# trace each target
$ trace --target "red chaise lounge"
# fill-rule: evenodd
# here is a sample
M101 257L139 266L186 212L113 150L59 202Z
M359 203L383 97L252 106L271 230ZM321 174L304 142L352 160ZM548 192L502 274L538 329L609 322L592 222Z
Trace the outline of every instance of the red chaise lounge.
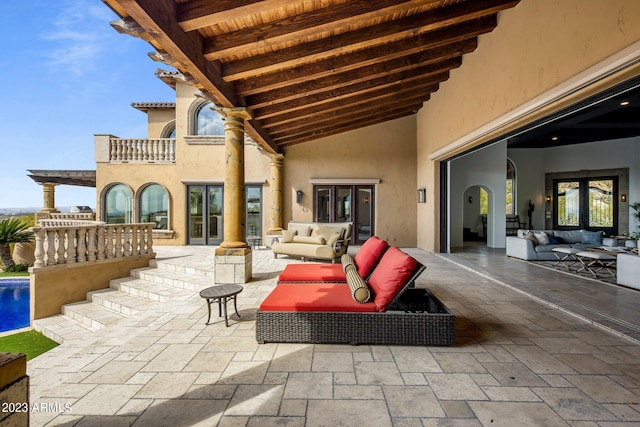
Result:
M426 289L409 288L426 267L396 247L388 248L385 242L385 249L378 262L370 266L373 271L366 275L368 279L365 284L359 269L366 273L364 258L355 256L356 266L332 266L331 272L315 278L308 274L303 277L306 281L285 283L281 281L262 303L257 313L256 324L256 338L259 343L275 342L378 344L451 345L455 339L455 317L441 302ZM320 278L330 278L345 277L347 282L320 282ZM303 274L303 269L293 269L284 277L291 280L295 273ZM334 268L339 267L343 276Z

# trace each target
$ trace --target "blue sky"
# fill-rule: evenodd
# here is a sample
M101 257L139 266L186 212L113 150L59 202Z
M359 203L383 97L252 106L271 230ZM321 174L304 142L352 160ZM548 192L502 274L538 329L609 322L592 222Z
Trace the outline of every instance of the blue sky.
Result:
M130 106L131 102L175 101L174 91L153 75L157 68L169 69L166 65L152 61L146 54L153 50L147 42L117 33L108 23L119 18L100 0L22 0L4 2L0 22L0 30L4 48L0 61L1 90L0 115L4 129L0 141L0 208L43 207L42 187L28 177L28 169L94 169L93 134L107 133L122 137L147 137L146 115ZM87 205L95 207L95 189L62 185L56 188L56 206Z

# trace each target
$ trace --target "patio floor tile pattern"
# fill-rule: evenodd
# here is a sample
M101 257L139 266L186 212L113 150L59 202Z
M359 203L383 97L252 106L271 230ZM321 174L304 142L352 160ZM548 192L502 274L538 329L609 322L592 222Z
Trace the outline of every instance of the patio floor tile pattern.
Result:
M179 287L198 273L191 296L181 293L178 299L141 306L141 311L94 332L74 325L63 317L48 322L68 330L64 344L27 363L31 382L31 403L68 404L71 411L44 411L31 413L31 426L317 426L543 426L578 426L639 425L640 413L640 345L632 339L640 327L636 313L629 313L627 323L613 317L615 310L625 316L640 292L632 291L619 301L619 290L604 291L607 314L588 306L602 283L594 281L573 281L571 276L546 269L533 270L515 260L498 260L495 265L470 267L471 257L455 259L414 249L406 250L428 266L416 286L430 288L457 316L457 343L450 347L278 344L258 345L255 340L255 309L275 285L277 275L287 263L300 261L284 258L274 259L270 250L254 250L254 278L237 298L242 319L232 314L229 329L214 312L213 324L206 326L206 307L196 291L213 283L213 248L196 247L159 247L157 261L162 269L179 276ZM588 295L587 300L569 300L563 286L578 290L574 295ZM544 286L559 288L557 295ZM578 307L578 317L568 313Z

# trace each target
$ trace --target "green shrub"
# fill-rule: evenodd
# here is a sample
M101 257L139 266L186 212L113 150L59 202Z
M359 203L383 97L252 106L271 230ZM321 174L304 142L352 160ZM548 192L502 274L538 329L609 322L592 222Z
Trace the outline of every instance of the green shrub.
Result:
M15 264L11 266L3 268L2 271L6 273L23 272L29 271L28 270L30 266L28 265L30 264Z

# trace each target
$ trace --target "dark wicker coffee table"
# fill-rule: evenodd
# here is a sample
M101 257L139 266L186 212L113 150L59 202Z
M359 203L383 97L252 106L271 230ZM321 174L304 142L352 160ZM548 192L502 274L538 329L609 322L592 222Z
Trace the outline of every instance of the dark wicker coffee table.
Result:
M225 324L228 328L227 303L229 300L233 300L235 313L239 317L241 317L237 311L236 296L243 290L243 286L235 284L227 284L223 285L219 285L207 288L201 291L199 295L207 300L208 316L206 324L210 325L211 309L211 303L218 303L219 316L220 318L224 307L224 314Z

